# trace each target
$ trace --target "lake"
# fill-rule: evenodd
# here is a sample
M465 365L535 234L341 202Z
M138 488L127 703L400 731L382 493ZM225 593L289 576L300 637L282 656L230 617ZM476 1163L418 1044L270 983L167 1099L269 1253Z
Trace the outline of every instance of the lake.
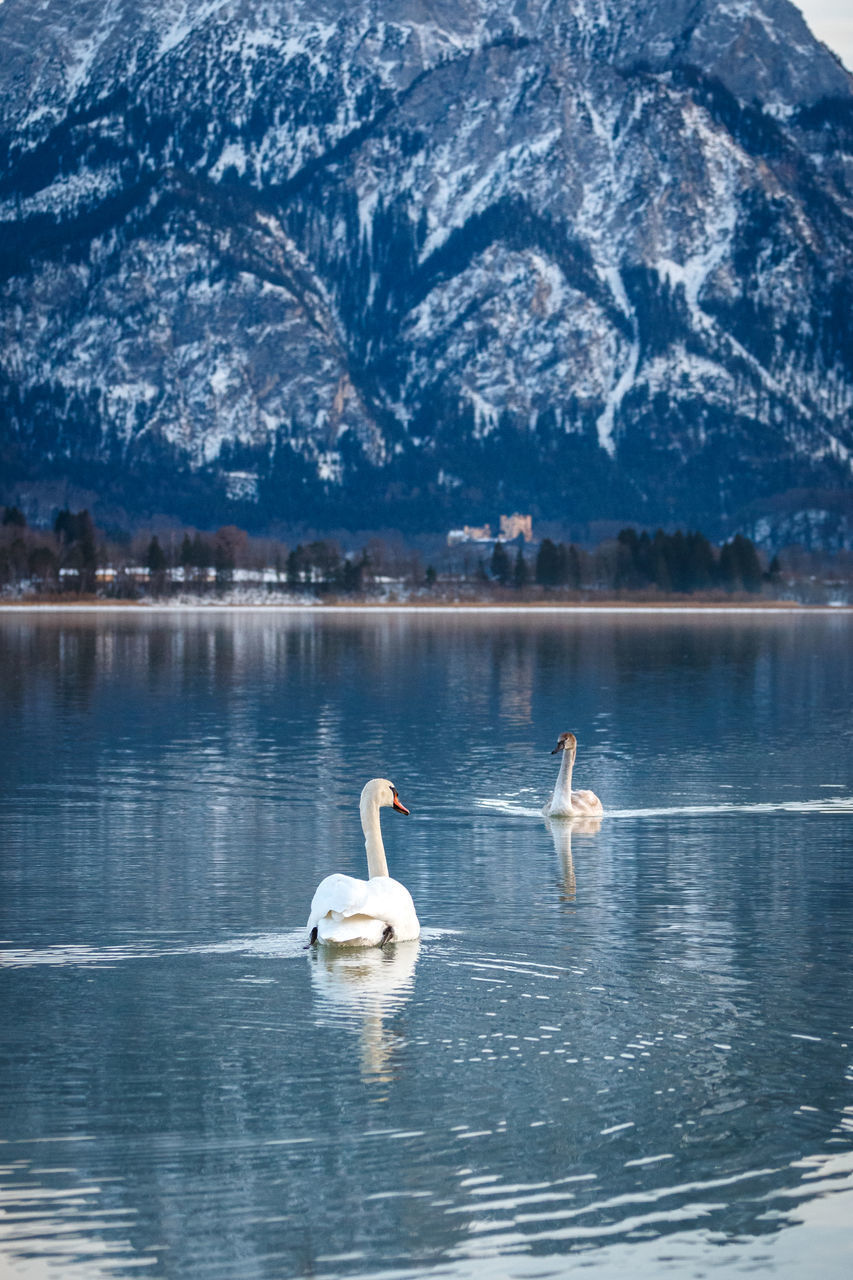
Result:
M0 1272L17 1280L97 1280L109 1276L244 1280L296 1277L552 1277L699 1277L719 1272L848 1278L853 1265L853 616L846 612L713 613L144 611L55 612L0 612L3 763L0 785ZM411 816L382 810L390 872L410 887L424 931L420 941L366 952L303 949L312 889L331 870L365 875L358 795L371 776L391 778ZM579 738L575 786L594 788L606 807L600 826L544 821L540 812L557 776L556 736L569 729Z

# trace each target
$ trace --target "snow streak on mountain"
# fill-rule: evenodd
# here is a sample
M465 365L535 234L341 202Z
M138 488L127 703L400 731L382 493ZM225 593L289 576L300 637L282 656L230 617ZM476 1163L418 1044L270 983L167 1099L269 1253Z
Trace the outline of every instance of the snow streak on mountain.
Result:
M0 9L0 282L3 324L0 403L4 464L0 499L49 504L68 480L100 510L260 525L273 520L356 527L440 528L457 519L495 519L498 507L576 524L596 519L689 524L717 534L742 526L772 538L793 531L826 541L850 536L853 481L853 80L786 0L192 0L168 7L150 0L5 0Z

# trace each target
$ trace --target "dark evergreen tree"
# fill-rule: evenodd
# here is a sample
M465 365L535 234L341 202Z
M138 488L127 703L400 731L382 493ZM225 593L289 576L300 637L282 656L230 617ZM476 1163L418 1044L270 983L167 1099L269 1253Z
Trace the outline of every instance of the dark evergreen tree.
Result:
M770 562L764 579L771 584L778 584L781 579L782 571L778 555L774 554Z
M43 585L55 585L58 581L58 574L59 564L56 554L47 546L37 546L29 553L28 562L28 571L31 578Z
M145 564L152 576L157 575L163 575L167 566L167 561L165 553L159 542L158 536L154 535L150 541L146 553L145 560Z
M665 592L672 589L672 577L670 569L666 536L660 528L655 533L651 548L651 582Z
M311 572L310 577L316 584L327 587L336 583L341 569L341 556L337 546L333 543L325 540L318 540L309 544L305 550Z
M296 587L300 585L302 581L303 564L302 549L300 544L288 554L286 576L288 587Z
M568 548L561 542L556 545L556 585L560 586L565 585L568 579Z
M560 559L557 547L551 539L545 538L541 543L537 555L535 569L535 578L537 583L545 587L558 585L560 574Z
M206 571L211 565L212 558L210 546L207 541L197 532L192 542L192 558L191 562L195 568L201 571Z
M635 559L640 585L650 585L655 579L655 568L652 541L647 531L643 530L637 542L635 555Z
M682 532L679 530L665 539L664 549L672 590L681 593L689 591L689 573L688 552L686 540Z
M213 557L213 566L218 584L223 585L232 582L235 563L231 549L226 542L218 539L214 542Z
M3 578L7 581L18 583L27 576L28 566L28 558L26 545L21 537L15 537L9 545L3 548Z
M167 558L157 536L153 535L148 545L145 556L145 564L149 571L149 587L157 595L163 594L166 586L166 580Z
M95 538L95 530L88 509L79 513L79 539L80 555L82 566L81 583L83 590L92 590L95 584L97 565L97 554Z
M740 585L737 572L737 558L732 543L727 542L721 547L718 565L718 577L721 585L728 591L735 591Z
M576 590L580 588L582 575L580 554L577 548L574 544L570 544L566 550L566 571L564 580L567 585Z
M490 570L492 578L504 585L509 581L511 570L510 559L502 542L495 541L490 563Z
M513 569L513 583L516 588L522 588L528 584L529 577L528 567L521 548L519 545Z
M707 539L701 533L692 532L687 534L687 559L689 590L694 591L707 589L713 585L716 571L716 565L713 549Z
M362 589L364 575L368 562L366 554L362 553L358 559L344 558L340 565L339 576L341 589L348 593L356 593Z
M75 541L77 537L77 516L67 508L59 511L54 521L54 532L63 544L69 544Z
M621 530L617 537L617 542L628 550L633 562L636 558L639 546L639 537L636 531L632 526Z
M193 544L188 533L185 532L179 552L179 563L185 572L194 564L193 551Z
M741 534L736 534L733 540L734 551L738 569L738 575L745 591L754 593L760 590L763 578L763 574L758 554L753 542L747 537Z
M54 531L59 539L62 548L61 561L62 566L76 571L80 591L89 592L93 590L96 582L97 556L94 527L88 509L74 514L67 508L58 513L54 523Z
M718 573L722 584L727 590L742 590L753 593L760 590L763 579L763 573L756 548L750 539L741 534L736 534L733 539L721 548Z
M634 588L642 584L643 574L640 563L640 542L636 530L632 528L625 528L617 535L617 560L614 578L614 585L618 588Z

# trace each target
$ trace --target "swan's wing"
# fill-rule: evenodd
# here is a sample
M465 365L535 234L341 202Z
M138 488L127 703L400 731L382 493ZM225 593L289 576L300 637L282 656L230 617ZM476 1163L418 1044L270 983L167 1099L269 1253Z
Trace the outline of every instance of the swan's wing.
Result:
M398 941L416 939L421 931L411 895L404 885L390 877L374 877L367 884L364 909L366 913L387 923L393 928L395 937Z
M312 900L310 917L307 926L310 931L321 918L331 913L343 918L366 913L364 903L369 885L366 881L338 873L326 877L317 887Z
M590 790L581 790L572 792L572 804L582 811L588 813L603 813L603 807L599 798Z
M366 883L363 910L368 914L387 919L390 924L392 915L407 911L414 912L414 905L410 894L404 885L392 878L387 877L375 877Z

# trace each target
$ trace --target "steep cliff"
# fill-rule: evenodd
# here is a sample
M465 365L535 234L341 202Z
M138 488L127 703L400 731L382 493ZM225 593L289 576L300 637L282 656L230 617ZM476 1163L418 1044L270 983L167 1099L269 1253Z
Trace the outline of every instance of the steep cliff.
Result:
M807 509L845 511L853 480L853 81L786 0L387 0L186 1L177 10L138 0L92 6L79 0L6 0L0 9L0 216L0 292L5 337L0 362L5 492L26 499L63 477L132 515L167 510L188 520L287 521L435 529L454 519L494 519L498 505L576 523L598 518L691 523L714 534L763 518L769 529Z

